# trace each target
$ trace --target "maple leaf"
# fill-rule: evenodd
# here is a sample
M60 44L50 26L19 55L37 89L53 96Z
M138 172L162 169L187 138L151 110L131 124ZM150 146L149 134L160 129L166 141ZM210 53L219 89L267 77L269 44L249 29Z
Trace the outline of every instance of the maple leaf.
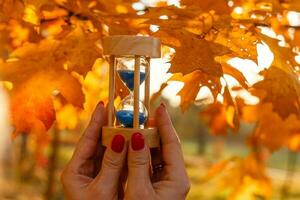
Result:
M180 30L184 29L189 32L199 35L208 33L212 29L217 30L223 28L223 29L231 27L231 17L227 15L220 15L222 16L217 15L213 12L204 12L194 7L180 8L173 6L168 6L166 7L150 8L146 14L141 16L147 19L144 23L147 24L151 24L158 25L160 28L167 29L170 31L175 29ZM167 19L161 17L163 16L167 17Z
M292 49L285 47L283 47L279 46L279 40L272 38L260 33L258 33L260 38L269 46L274 55L273 67L274 66L279 68L282 70L287 72L288 73L292 73L292 67L294 67L298 65L295 59L295 57L297 54L292 51Z
M8 61L0 65L1 79L12 82L14 86L11 96L12 99L19 99L16 104L12 104L13 117L17 132L22 132L29 131L27 127L34 127L32 120L28 123L22 122L25 124L18 123L19 119L26 118L25 115L29 108L27 108L28 102L32 102L31 104L36 106L37 111L30 107L35 122L41 118L39 124L44 124L44 128L38 128L41 131L50 129L49 124L53 124L55 117L55 112L53 112L53 105L49 103L53 92L57 90L65 102L71 103L75 106L79 107L83 107L84 97L80 83L70 72L74 70L84 75L89 71L95 60L100 54L96 47L94 37L89 37L77 29L60 42L55 40L44 40L37 44L26 44L12 53L11 57L17 59L14 61ZM40 115L39 112L48 113L48 122L44 123L44 115ZM37 91L43 91L38 97L33 95ZM44 106L43 98L47 102L47 106ZM19 92L23 97L22 102L20 99ZM41 105L44 111L39 111ZM79 45L77 42L84 43ZM67 71L65 70L67 64ZM85 55L85 57L80 56Z
M233 28L220 30L216 33L212 32L212 34L206 36L207 39L213 41L218 44L220 44L228 48L232 51L233 56L231 57L238 57L246 59L250 59L256 61L257 61L257 43L260 41L257 34L254 32L249 30L234 26Z
M287 9L293 11L298 11L299 13L300 9L300 2L296 0L286 0L288 1L284 2L285 5L283 6Z
M281 2L278 0L257 0L256 3L257 8L261 9L263 9L261 10L270 8L272 11L272 13L277 13L282 11L282 9Z
M198 38L196 35L189 33L185 31L173 31L173 33L168 33L169 37L177 39L179 43L179 46L175 46L173 42L167 39L162 38L163 43L175 49L176 52L174 56L171 61L171 66L168 72L175 73L181 73L184 75L188 74L196 70L200 70L203 73L217 77L222 76L222 68L220 64L215 61L215 57L227 54L230 52L227 48L221 45Z
M207 107L204 111L200 113L200 117L206 121L209 126L211 130L211 133L215 135L225 134L227 133L227 129L230 128L235 131L237 131L239 127L239 118L237 110L237 107L233 101L232 97L227 87L226 87L223 95L224 101L223 103L217 102L213 104L207 106Z
M201 10L206 11L214 10L215 11L218 13L224 14L228 14L231 12L231 8L228 5L228 1L226 0L208 0L202 1L204 0L199 1L189 0L182 0L181 3L181 5L192 6L196 6L200 8Z
M225 15L221 16L216 15L213 12L209 13L202 12L198 9L190 8L189 7L184 9L173 6L167 6L169 7L150 8L146 14L142 16L148 19L144 24L152 24L157 25L161 28L171 30L177 29L175 30L181 30L183 29L189 32L200 35L208 32L213 28L217 29L230 27L230 23L231 19L230 17ZM161 16L167 16L168 19L161 18Z
M55 112L53 106L52 99L53 93L57 90L65 102L69 102L78 107L82 107L84 101L84 97L81 88L81 84L65 70L54 70L52 71L48 70L46 74L42 71L32 74L29 79L19 80L11 80L14 84L14 88L10 95L12 100L11 106L12 108L12 115L13 123L16 129L15 134L24 132L28 133L33 132L46 132L52 125L55 119Z
M299 144L297 143L300 131L300 124L299 126L300 119L293 114L289 115L288 117L284 119L276 112L274 112L273 105L270 103L266 103L253 106L245 106L243 109L243 119L248 122L253 122L257 123L257 127L254 132L250 137L250 142L253 143L263 145L272 151L278 150L282 147L288 147L294 150L299 150Z
M244 199L251 200L254 198L258 198L269 199L272 195L272 185L270 180L265 174L264 170L265 166L263 160L256 158L259 157L255 154L250 154L250 155L236 163L229 171L226 178L224 180L225 187L231 186L233 190L231 194L229 195L228 200L235 200ZM232 181L232 177L236 177L237 181Z
M260 98L262 102L269 102L273 104L275 110L281 117L286 118L291 114L295 114L300 115L299 105L300 107L300 84L297 76L293 73L289 74L282 70L276 67L271 66L268 70L264 72L265 79L253 85L254 91L251 92Z
M293 44L294 46L298 46L299 48L300 44L300 31L298 30L296 30L294 35Z
M83 102L83 95L81 91L81 84L75 78L70 76L65 70L57 71L53 71L47 70L46 74L43 70L33 75L29 78L25 80L15 80L14 89L10 92L11 106L11 110L12 124L14 125L15 129L13 136L23 133L30 133L36 145L35 153L38 160L44 158L42 151L47 144L49 143L50 139L46 133L50 129L56 118L56 113L53 104L53 96L56 90L60 92L57 96L62 98L62 100L72 103L77 106L81 106Z
M183 76L182 74L175 74L167 81L179 81L184 83L184 87L180 90L178 94L181 98L181 107L182 111L186 110L187 107L192 103L193 103L201 87L207 86L212 92L212 93L215 99L219 93L221 89L221 85L218 77L215 77L209 76L205 74L198 70L195 71L189 74Z
M210 180L221 173L222 171L226 170L226 169L231 163L236 161L240 159L236 157L230 157L230 158L223 160L212 165L206 173L204 177L201 178L201 182L206 182Z
M20 0L0 0L0 22L4 22L9 19L22 19L23 16L24 6L23 2Z
M237 69L226 63L222 63L221 66L222 64L223 73L231 76L237 80L241 86L247 89L248 88L248 84L246 79L242 72L241 72Z
M86 74L92 67L96 59L102 56L102 52L97 45L97 41L98 43L101 35L97 33L86 33L79 27L78 27L60 41L60 44L54 52L54 56L57 62L63 61L65 65L66 64L69 71L75 71L82 75L86 75Z
M143 17L151 19L158 19L162 16L164 15L168 16L168 18L188 19L192 19L195 18L200 15L203 14L203 11L202 11L197 8L193 7L181 8L174 6L164 6L160 7L149 7L144 15L142 15Z
M205 175L204 180L207 181L216 176L219 176L221 179L220 183L221 188L231 191L230 192L227 199L233 200L246 199L252 200L254 196L259 196L267 199L271 196L272 192L271 182L265 173L265 166L264 161L258 153L252 153L244 158L237 157L233 157L223 160L212 165L207 174Z

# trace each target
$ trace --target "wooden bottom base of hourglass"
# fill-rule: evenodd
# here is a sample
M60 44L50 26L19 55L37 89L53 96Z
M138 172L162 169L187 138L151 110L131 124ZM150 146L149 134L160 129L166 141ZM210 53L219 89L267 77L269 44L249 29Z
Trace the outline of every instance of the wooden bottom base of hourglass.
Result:
M102 144L105 146L110 146L113 138L116 134L120 134L124 136L127 142L131 138L132 134L138 132L144 135L146 141L148 146L151 148L158 147L160 146L160 139L158 133L157 128L153 127L142 129L126 128L120 127L103 127L102 130Z

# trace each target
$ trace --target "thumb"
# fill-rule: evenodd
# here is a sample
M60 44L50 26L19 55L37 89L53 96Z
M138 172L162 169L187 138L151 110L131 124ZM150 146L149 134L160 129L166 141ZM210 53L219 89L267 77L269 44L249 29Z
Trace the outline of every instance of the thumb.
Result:
M134 188L139 186L144 187L146 183L147 184L151 183L150 180L150 151L148 147L147 147L145 143L144 136L140 133L134 133L131 138L128 156L128 183L129 185L133 184Z
M127 147L124 136L118 134L113 137L111 144L111 147L107 147L103 157L101 168L100 172L95 179L95 184L104 190L108 191L112 191L117 189L122 170L123 169L126 157Z

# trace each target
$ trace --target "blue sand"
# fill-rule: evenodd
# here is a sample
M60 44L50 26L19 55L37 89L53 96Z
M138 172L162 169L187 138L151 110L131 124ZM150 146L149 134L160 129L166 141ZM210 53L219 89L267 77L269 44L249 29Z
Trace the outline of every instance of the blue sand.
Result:
M128 127L133 127L133 115L134 117L133 111L125 110L121 110L116 113L116 116L118 120L123 126ZM144 113L139 113L139 123L140 125L144 124L144 123L146 119L146 117Z
M126 85L132 92L134 88L134 71L128 70L118 70L118 73L120 77ZM143 83L145 79L145 74L146 76L145 72L140 72L140 84L142 84Z

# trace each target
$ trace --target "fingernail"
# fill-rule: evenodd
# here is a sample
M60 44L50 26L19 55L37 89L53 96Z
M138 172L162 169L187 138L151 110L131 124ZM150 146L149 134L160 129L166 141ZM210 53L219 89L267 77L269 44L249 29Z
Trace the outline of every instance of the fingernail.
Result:
M121 135L117 134L119 135L115 135L113 139L111 144L111 148L114 152L119 153L121 153L123 150L125 143L125 138Z
M100 105L104 106L104 102L102 101L101 101L97 104Z
M134 133L131 138L131 145L133 150L138 151L143 149L145 145L145 143L144 138L142 134L137 132L138 133Z

